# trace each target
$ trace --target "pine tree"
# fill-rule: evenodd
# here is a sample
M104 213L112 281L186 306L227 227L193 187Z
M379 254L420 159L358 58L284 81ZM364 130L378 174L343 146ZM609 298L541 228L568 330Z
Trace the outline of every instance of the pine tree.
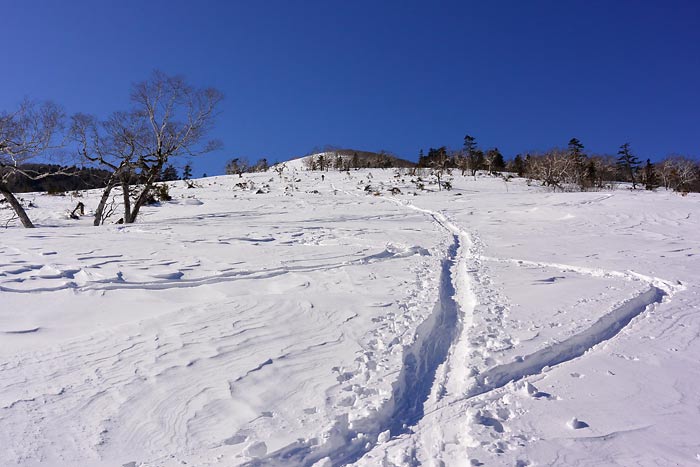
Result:
M525 163L521 155L519 154L517 155L516 155L513 161L513 169L517 174L520 178L524 175L525 169Z
M658 182L656 174L656 170L654 166L650 161L650 159L647 159L646 164L644 168L643 175L643 179L645 186L645 190L653 190L658 186Z
M424 154L424 153L423 149L420 149L419 153L418 162L418 167L427 167L428 163Z
M619 169L626 173L631 181L634 189L636 189L637 181L635 175L639 167L640 162L638 158L631 153L630 146L628 142L619 147L617 165Z
M467 134L464 138L464 147L465 155L467 159L471 172L472 176L475 176L477 171L480 169L483 164L484 158L483 152L477 149L477 145L474 137Z
M179 179L179 175L176 168L171 164L169 164L169 165L165 167L161 174L160 179L161 182L178 180Z
M586 165L587 157L583 151L584 146L577 138L573 138L569 141L568 148L569 156L572 161L574 169L573 178L581 190L585 189L586 183Z
M183 179L186 180L190 180L192 176L192 168L190 164L188 163L184 166L183 171Z
M597 181L598 177L598 173L596 163L594 160L589 160L586 166L585 171L585 175L584 175L586 182L590 184L590 186L596 186ZM598 188L602 187L602 182L598 184Z
M568 146L570 154L576 158L585 157L583 153L584 145L577 138L573 138L569 140Z

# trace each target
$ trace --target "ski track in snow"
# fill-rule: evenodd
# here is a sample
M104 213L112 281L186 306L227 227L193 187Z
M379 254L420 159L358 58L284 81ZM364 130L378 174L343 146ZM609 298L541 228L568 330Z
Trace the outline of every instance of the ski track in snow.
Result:
M666 292L652 285L648 291L631 299L602 317L589 328L582 332L563 341L540 350L532 354L520 358L516 361L491 368L476 377L476 384L467 392L466 399L472 398L501 387L525 377L540 373L543 369L567 362L582 355L597 345L615 336L637 316L653 305L661 303L664 298L668 296Z
M442 266L439 300L432 314L417 328L414 344L405 351L401 372L394 387L392 400L372 419L354 422L359 429L349 427L346 417L339 417L327 443L316 447L313 442L297 442L265 457L246 464L251 467L260 466L295 465L309 467L327 458L332 466L344 466L355 462L378 445L407 433L419 423L425 412L424 405L432 392L442 390L435 387L436 371L446 360L461 329L461 323L470 319L465 313L473 313L467 300L462 308L454 298L469 296L469 283L455 283L452 270L458 262L466 262L457 254L466 255L461 243L470 241L470 234L447 219L444 214L387 198L394 203L430 216L434 221L454 237ZM593 276L607 276L646 281L650 285L647 291L628 300L603 316L588 329L561 342L520 358L514 362L493 367L477 375L472 386L463 396L450 399L449 405L480 396L526 377L538 374L544 370L579 357L601 343L614 337L637 316L652 306L668 299L683 287L658 278L654 278L631 272L622 272L580 267L570 265L480 256L482 260L551 267ZM603 202L613 195L607 195L586 203ZM494 420L490 421L482 419L481 424L500 423ZM406 464L421 465L417 458ZM453 367L461 362L452 362Z
M326 458L335 466L347 465L356 461L373 448L381 437L395 437L409 432L409 428L417 424L423 416L424 404L432 389L435 373L446 358L454 337L458 331L459 308L456 302L451 270L455 264L460 246L459 238L455 235L446 257L442 262L439 298L430 316L418 326L414 343L405 350L402 367L393 389L393 395L386 405L372 417L354 422L350 427L346 416L339 417L325 444L318 446L313 442L297 442L265 457L244 464L250 466L311 466Z

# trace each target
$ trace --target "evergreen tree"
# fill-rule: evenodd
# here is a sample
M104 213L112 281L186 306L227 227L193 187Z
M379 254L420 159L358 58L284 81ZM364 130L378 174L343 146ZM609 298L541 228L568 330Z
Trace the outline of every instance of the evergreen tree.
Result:
M645 190L654 190L658 185L658 183L655 166L650 162L650 159L647 159L646 164L644 168L643 175L643 181L645 185Z
M596 164L594 160L589 160L586 167L585 173L585 177L586 183L590 184L590 186L596 186L597 181L598 177L598 173Z
M183 178L184 180L188 180L191 179L192 175L192 168L190 164L188 163L184 166L183 171Z
M627 175L632 183L634 189L636 189L637 180L635 176L640 164L639 159L631 153L630 147L630 143L624 143L618 152L617 167Z
M421 149L419 152L418 160L417 165L419 167L426 167L427 165L426 156L425 158L424 151Z
M471 170L472 177L476 175L477 170L479 170L483 164L484 160L483 152L477 149L476 141L474 137L469 135L465 135L464 140L464 145L465 157L467 158L467 162Z
M584 145L576 138L572 138L569 142L568 147L569 157L571 158L573 165L573 178L581 190L585 189L586 183L586 167L587 157L583 151Z
M168 164L162 172L161 176L160 177L160 181L170 181L179 180L179 175L176 168L171 164Z
M568 147L570 155L576 159L585 158L585 155L583 153L584 146L577 138L573 138L568 142Z
M468 156L475 151L477 147L476 142L474 137L469 135L465 135L464 140L464 149L467 155Z
M505 161L503 156L497 148L495 148L496 152L492 165L492 170L495 172L500 172L504 170L505 170Z
M490 175L497 171L503 170L505 164L503 157L498 148L492 148L487 151L485 157L485 162Z
M317 158L317 161L318 169L322 171L326 170L327 166L327 160L324 154L319 154Z
M521 155L519 154L517 155L516 155L513 161L513 169L517 174L520 178L524 175L525 169L525 163Z

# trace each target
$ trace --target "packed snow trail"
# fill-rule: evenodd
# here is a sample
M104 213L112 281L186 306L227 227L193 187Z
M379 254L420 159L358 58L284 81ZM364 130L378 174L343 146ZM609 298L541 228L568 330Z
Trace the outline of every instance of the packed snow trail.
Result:
M432 314L417 328L415 341L412 347L406 350L398 385L394 392L395 403L389 428L391 436L396 436L407 431L407 428L417 424L424 414L424 405L431 392L438 366L444 363L459 328L460 309L455 300L455 290L452 272L460 245L459 239L455 234L453 243L449 249L448 258L443 261L440 284L439 299Z
M329 459L334 467L354 463L372 449L379 442L405 433L423 417L424 405L432 390L436 371L446 359L454 338L458 331L459 307L454 299L455 293L452 274L460 247L460 240L455 234L446 257L442 262L439 286L439 296L432 313L417 327L414 343L405 349L402 368L393 389L393 396L378 413L369 418L353 422L351 427L346 416L340 417L325 444L317 446L307 441L296 442L264 458L251 461L247 466L273 466L280 465L308 467L323 459Z
M366 419L354 422L349 426L347 417L340 417L325 443L317 447L308 441L298 441L263 458L252 461L245 465L252 466L296 465L308 467L323 459L329 459L334 467L354 463L380 443L405 433L419 422L425 413L425 405L435 388L435 377L439 367L445 363L452 348L454 340L460 333L465 320L464 311L458 302L462 301L469 307L473 307L473 301L463 299L470 296L466 276L459 271L465 269L465 257L467 250L465 244L469 244L468 234L447 219L443 214L398 201L392 198L385 198L398 205L429 215L435 223L451 234L452 242L442 263L439 285L439 295L432 314L416 328L414 343L404 351L402 368L393 389L393 395L375 415ZM455 276L461 279L456 284Z

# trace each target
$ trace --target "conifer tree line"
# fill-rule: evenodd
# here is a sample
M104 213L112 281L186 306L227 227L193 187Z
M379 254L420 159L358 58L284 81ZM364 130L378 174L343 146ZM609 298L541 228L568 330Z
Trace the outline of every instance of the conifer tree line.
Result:
M475 176L479 171L494 175L506 172L537 181L542 185L557 190L574 191L598 190L612 188L615 183L624 182L630 183L633 189L642 188L652 190L659 187L680 192L700 192L700 165L697 160L682 156L670 156L659 162L653 164L649 158L643 164L635 154L629 142L620 146L616 156L588 154L583 143L576 138L572 138L565 149L557 148L542 152L516 155L513 159L506 161L497 147L484 150L479 148L475 136L465 135L462 149L450 150L444 146L437 148L430 148L427 154L420 150L417 167L457 170L463 175Z
M417 164L383 151L377 153L329 147L312 151L304 161L306 170L337 170L344 171L363 168L380 168L413 167L429 169L435 174L441 175L445 171L456 171L463 176L474 176L481 174L496 176L506 174L527 178L553 190L570 191L584 191L610 189L621 182L630 183L633 189L653 190L660 187L679 192L700 192L700 165L697 160L682 156L670 156L659 162L653 164L649 158L643 164L635 154L630 143L623 143L615 155L589 154L579 139L571 138L565 149L556 148L541 152L519 154L507 161L497 147L482 149L474 136L468 134L464 137L462 149L454 150L443 146L419 151ZM246 162L241 165L240 159L233 159L227 166L227 174L238 174L248 171L259 171L256 167Z

